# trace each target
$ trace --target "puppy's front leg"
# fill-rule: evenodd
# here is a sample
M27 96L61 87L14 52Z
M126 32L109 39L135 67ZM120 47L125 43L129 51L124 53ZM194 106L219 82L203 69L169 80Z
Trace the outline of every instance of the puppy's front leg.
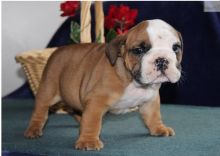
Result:
M104 147L103 143L102 142L99 138L100 133L102 124L102 118L103 116L106 112L108 108L107 104L106 106L106 100L108 100L104 97L99 97L101 98L94 98L90 100L86 103L86 107L82 115L82 117L80 123L80 135L77 141L76 142L75 147L76 149L85 150L99 150Z
M149 103L146 103L140 107L140 110L139 110L141 114L145 124L149 129L151 135L158 136L171 136L175 135L175 133L173 129L169 127L166 127L163 123L161 119L160 106L160 98L158 93L158 97L156 99Z

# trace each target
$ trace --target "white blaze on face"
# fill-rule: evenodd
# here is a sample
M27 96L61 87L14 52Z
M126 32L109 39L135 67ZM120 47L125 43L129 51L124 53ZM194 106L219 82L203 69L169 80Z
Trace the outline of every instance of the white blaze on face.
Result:
M180 71L176 68L177 62L176 54L175 54L172 48L174 43L180 42L177 33L175 29L165 22L161 20L148 20L148 26L146 30L150 41L151 47L151 49L144 55L142 59L141 72L141 81L144 83L159 83L167 81L174 83L178 81L180 77ZM162 75L161 71L157 71L157 69L155 65L155 60L160 57L164 58L169 61L168 67L165 71L165 75L166 76Z

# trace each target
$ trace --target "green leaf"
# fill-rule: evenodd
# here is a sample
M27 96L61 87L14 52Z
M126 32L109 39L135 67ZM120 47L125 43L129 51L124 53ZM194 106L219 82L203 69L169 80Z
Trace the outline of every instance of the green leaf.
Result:
M98 37L97 37L95 42L100 43L101 43L101 32L100 30Z
M77 22L71 21L70 34L70 38L73 43L80 43L80 26Z
M114 29L110 29L106 36L106 42L108 43L117 36L117 34L115 30Z

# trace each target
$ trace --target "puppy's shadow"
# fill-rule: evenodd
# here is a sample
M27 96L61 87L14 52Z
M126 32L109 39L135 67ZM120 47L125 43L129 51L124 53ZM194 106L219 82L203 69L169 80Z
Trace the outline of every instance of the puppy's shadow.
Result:
M125 140L128 139L132 139L137 138L137 139L145 137L149 137L151 136L146 133L139 133L137 134L130 134L122 135L119 137Z
M107 122L118 121L122 122L132 119L130 118L134 118L134 114L139 114L136 112L131 112L129 113L117 115L109 113L108 112L104 118L104 122L103 123Z
M115 138L117 138L117 140L121 140L120 141L125 143L127 142L131 143L132 141L133 143L142 141L147 139L151 137L151 135L146 133L139 133L135 134L120 134L120 136L113 135L111 136L102 136L101 134L101 138L103 138L103 140L108 140L109 145L112 141L112 143L114 142L115 144Z
M47 125L47 127L54 128L63 128L61 129L66 128L77 128L81 127L77 124L71 125L72 124L68 125Z

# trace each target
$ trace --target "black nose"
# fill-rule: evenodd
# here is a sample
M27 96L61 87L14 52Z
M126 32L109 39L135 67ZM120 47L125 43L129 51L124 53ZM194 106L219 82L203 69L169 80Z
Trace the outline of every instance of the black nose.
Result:
M157 71L161 70L159 71L165 71L168 67L169 61L166 59L162 57L158 57L155 61L155 64L157 68Z

